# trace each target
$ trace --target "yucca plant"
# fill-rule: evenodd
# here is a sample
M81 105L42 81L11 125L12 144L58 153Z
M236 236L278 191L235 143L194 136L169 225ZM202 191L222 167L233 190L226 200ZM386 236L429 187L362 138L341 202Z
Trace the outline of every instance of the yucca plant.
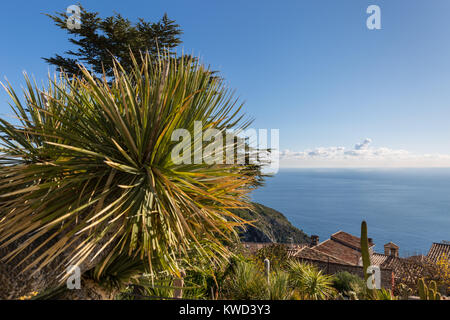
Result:
M270 275L270 280L268 286L268 298L271 300L288 300L292 298L294 294L294 291L290 283L289 274L281 270L277 270Z
M322 270L318 270L315 266L294 260L290 260L288 264L289 274L290 272L290 280L292 285L298 292L301 298L307 300L325 300L334 296L336 292L332 286L333 284L333 277L322 273Z
M179 273L179 260L195 253L217 263L231 255L223 242L235 239L237 226L242 226L245 222L233 213L234 209L248 207L247 194L258 183L260 176L259 166L254 164L238 164L174 163L171 152L179 142L172 139L175 129L185 129L193 135L194 123L201 123L203 130L213 128L222 133L229 129L244 129L251 123L244 120L236 100L219 77L211 77L211 72L195 60L177 59L164 55L156 61L150 61L149 55L141 57L139 62L132 56L134 70L126 73L118 62L115 66L113 79L96 79L82 66L82 77L70 80L64 75L50 80L46 88L40 89L27 80L23 103L9 83L5 88L12 99L11 106L18 120L13 123L0 118L0 238L2 263L15 264L22 271L57 270L61 281L66 275L64 271L67 265L79 265L83 271L94 268L95 277L99 280L106 270L113 270L114 262L130 259L132 267L137 270L136 261L142 262L149 273L163 270L175 275ZM236 143L224 140L220 147L203 149L203 156L236 148ZM182 144L197 153L202 145L198 137Z
M223 295L225 299L250 300L259 300L268 298L268 286L262 270L259 269L258 266L251 261L242 260L242 261L237 262L233 271L225 282L223 290Z
M376 300L397 300L397 297L394 296L391 290L384 288L381 289L376 291L377 293Z

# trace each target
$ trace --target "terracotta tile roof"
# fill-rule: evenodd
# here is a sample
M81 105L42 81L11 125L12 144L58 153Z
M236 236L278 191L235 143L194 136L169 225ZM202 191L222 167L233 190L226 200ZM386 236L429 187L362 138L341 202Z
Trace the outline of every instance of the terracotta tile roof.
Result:
M320 251L313 248L308 247L304 247L297 251L293 256L297 258L308 260L318 261L323 262L327 262L346 265L351 265L351 264L332 256Z
M345 262L354 265L359 265L360 263L361 253L360 238L350 234L343 231L339 231L331 235L330 239L320 243L312 248L321 252ZM375 245L371 242L368 246L372 247Z
M376 253L372 253L371 257L371 261L372 265L375 265L381 267L379 268L384 268L393 269L394 271L402 265L402 258L397 257L393 256Z
M444 243L433 243L427 255L427 258L432 261L435 262L439 261L443 254L446 254L449 259L450 259L450 244Z
M334 239L329 239L313 247L314 249L343 261L353 265L358 265L361 255L360 251L348 246L347 244L344 244L339 241L335 241Z
M343 231L339 231L331 235L330 239L355 249L360 250L361 247L360 242L360 238L353 235L345 232ZM371 247L375 244L369 242L369 246Z
M416 281L416 277L419 273L423 272L421 265L427 260L425 256L413 256L406 258L402 258L394 256L376 253L371 254L371 261L372 265L376 265L383 269L390 269L393 271L395 278L400 279L400 277L404 277L402 281L405 281L405 277L411 281Z

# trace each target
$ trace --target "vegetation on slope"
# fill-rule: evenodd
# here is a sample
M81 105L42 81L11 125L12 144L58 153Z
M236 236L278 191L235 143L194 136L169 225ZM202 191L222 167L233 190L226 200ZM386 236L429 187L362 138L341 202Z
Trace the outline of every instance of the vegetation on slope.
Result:
M254 221L253 226L249 225L240 234L242 242L266 242L289 243L309 243L310 240L307 234L292 225L283 214L273 209L257 203L253 203L254 207L253 211L246 209L237 210L236 213L239 217L247 221Z

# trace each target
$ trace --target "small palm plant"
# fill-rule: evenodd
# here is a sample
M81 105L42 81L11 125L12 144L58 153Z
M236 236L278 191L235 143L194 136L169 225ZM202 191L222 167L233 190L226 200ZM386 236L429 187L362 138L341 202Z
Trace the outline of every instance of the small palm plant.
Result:
M268 298L271 300L288 300L292 298L294 294L294 291L290 283L289 274L281 270L275 270L270 276L270 280L268 286Z
M225 299L254 300L267 299L268 293L267 283L263 273L258 267L257 265L250 261L242 260L237 262L232 273L224 284L223 292Z
M300 262L296 260L291 260L288 264L291 282L293 287L296 288L301 298L308 300L323 300L328 299L334 296L336 292L332 286L333 284L333 277L330 275L326 275L312 265Z
M95 277L99 278L107 270L114 270L114 261L130 260L134 270L143 270L135 262L145 265L148 272L164 270L179 275L179 260L193 254L198 254L217 264L231 254L223 243L236 237L235 227L246 223L231 211L235 209L248 207L247 195L259 181L259 166L251 164L174 163L171 152L179 142L172 139L175 130L181 128L193 133L196 122L201 124L203 130L215 127L221 134L230 129L245 129L251 122L243 120L239 106L220 78L211 76L211 72L195 60L177 59L166 56L152 62L147 54L139 62L132 56L134 69L127 73L118 62L114 67L114 79L96 79L83 67L81 77L70 80L64 75L49 81L48 87L41 90L28 80L23 103L10 85L5 87L12 99L12 109L18 119L17 125L0 118L0 245L11 249L2 259L10 262L19 257L18 266L26 270L39 270L53 263L61 270L65 265L76 265L86 269L94 269ZM205 150L203 156L210 152L223 153L236 147L236 143L224 140L224 144ZM182 146L199 152L199 140L193 139Z
M379 290L377 290L377 295L376 299L379 300L397 300L397 297L394 296L391 290L383 288Z

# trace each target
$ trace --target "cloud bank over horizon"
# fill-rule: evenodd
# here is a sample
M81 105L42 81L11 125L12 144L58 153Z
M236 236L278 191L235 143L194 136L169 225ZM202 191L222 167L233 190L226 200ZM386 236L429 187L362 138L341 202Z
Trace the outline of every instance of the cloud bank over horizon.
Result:
M309 149L302 151L297 151L285 150L280 152L280 167L291 168L347 167L439 167L450 167L450 154L420 154L414 153L401 149L398 150L385 147L371 147L372 139L366 138L361 143L357 143L351 150L344 147L320 147L313 149Z

